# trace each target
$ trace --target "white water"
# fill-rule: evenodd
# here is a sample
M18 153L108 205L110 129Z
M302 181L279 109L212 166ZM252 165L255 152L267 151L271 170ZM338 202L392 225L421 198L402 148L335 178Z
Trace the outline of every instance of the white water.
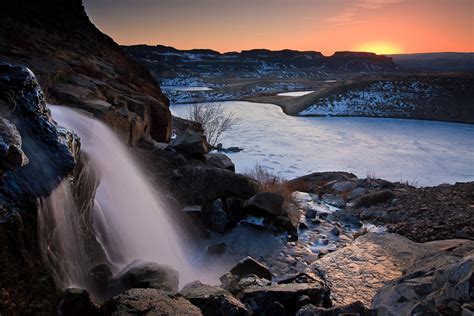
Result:
M100 175L100 184L97 190L94 209L90 223L85 224L93 227L97 241L102 245L108 260L116 272L136 259L140 259L169 265L179 271L181 285L194 280L197 273L186 258L184 248L174 223L159 195L146 180L146 176L141 172L123 144L105 124L73 110L57 106L50 106L54 120L60 125L74 130L81 138L81 151L87 154L93 167ZM60 278L64 287L75 286L84 286L83 277L92 266L94 258L88 258L81 247L80 233L74 231L74 224L69 219L74 208L71 204L70 192L65 192L69 189L63 184L47 199L43 224L55 224L52 235L56 237L45 241L46 244L61 243L55 247L63 249L53 265L60 267L58 273L67 275Z
M281 96L285 96L298 97L310 94L314 92L315 91L292 91L294 92L289 92L279 93L276 95Z
M286 178L291 178L319 171L345 171L352 172L361 177L371 175L392 181L404 181L423 186L474 180L474 125L415 120L345 117L296 117L285 115L279 107L275 105L234 101L221 103L223 109L234 113L237 123L232 129L223 135L223 147L239 146L243 151L229 155L236 165L237 172L245 172L257 163ZM175 116L187 117L187 105L175 105L170 108Z

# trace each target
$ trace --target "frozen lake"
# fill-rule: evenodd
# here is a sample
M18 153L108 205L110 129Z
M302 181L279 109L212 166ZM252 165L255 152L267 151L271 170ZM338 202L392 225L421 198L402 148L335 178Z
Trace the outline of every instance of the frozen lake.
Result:
M294 92L289 92L279 93L276 95L281 96L286 96L297 97L307 95L312 93L315 91L292 91Z
M195 91L210 91L213 89L208 87L192 86L161 86L162 90L166 90L183 91L188 91L192 92Z
M279 107L275 105L234 101L222 103L224 110L233 112L238 121L234 127L224 135L222 140L224 147L237 146L244 150L229 155L236 165L237 172L245 172L257 163L288 179L318 171L349 171L361 177L369 175L392 181L404 181L421 186L426 186L474 180L474 125L427 121L396 119L341 117L296 117L285 115ZM171 106L172 113L178 116L187 117L187 105Z

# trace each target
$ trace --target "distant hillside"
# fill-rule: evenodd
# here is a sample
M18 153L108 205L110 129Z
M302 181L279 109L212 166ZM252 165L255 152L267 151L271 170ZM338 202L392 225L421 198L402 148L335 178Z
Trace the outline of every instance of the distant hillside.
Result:
M387 55L393 58L394 61L402 67L408 69L423 70L446 71L474 70L474 53L460 53L445 52L441 53L428 53L406 54L401 54Z
M178 50L172 47L160 46L135 45L137 46L124 46L123 48L127 54L147 67L157 79L164 79L194 77L194 78L214 76L227 76L247 78L258 78L268 76L273 76L281 78L310 77L316 77L322 72L330 71L351 72L370 72L391 71L399 68L390 57L382 56L371 53L337 52L328 58L319 52L311 51L300 51L290 50L272 51L264 49L259 49L237 52L220 53L212 50L201 49L189 50Z

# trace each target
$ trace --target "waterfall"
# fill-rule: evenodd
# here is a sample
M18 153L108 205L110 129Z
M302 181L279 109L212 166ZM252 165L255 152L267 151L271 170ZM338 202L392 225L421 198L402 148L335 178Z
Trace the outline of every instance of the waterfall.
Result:
M90 221L89 226L97 243L101 246L104 257L115 273L134 260L138 259L170 265L180 273L181 285L193 280L196 274L185 255L185 247L176 229L176 224L159 195L139 169L127 149L112 131L103 123L77 111L58 106L50 106L54 120L60 125L74 130L81 138L81 151L86 154L92 167L100 179L90 217L87 220L74 203L70 186L67 179L47 198L43 201L39 216L39 225L40 243L43 253L57 280L64 288L74 286L87 287L87 273L94 265L99 263L87 247L87 232L83 232L81 221Z

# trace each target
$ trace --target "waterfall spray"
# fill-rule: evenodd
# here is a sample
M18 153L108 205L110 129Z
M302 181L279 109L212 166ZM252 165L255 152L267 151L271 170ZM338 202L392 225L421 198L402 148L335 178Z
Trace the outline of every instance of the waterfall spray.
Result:
M169 265L180 272L181 285L194 279L192 266L186 258L183 244L171 217L159 195L146 180L146 176L141 173L127 149L106 125L86 115L73 110L57 106L50 106L54 118L60 125L73 129L81 138L81 151L86 153L95 172L99 174L100 182L96 192L92 214L89 219L95 239L101 247L108 264L117 272L135 259L139 259ZM39 227L42 251L56 278L63 287L76 286L87 287L84 281L90 268L96 263L85 244L86 234L78 223L82 215L78 211L66 179L42 204Z

